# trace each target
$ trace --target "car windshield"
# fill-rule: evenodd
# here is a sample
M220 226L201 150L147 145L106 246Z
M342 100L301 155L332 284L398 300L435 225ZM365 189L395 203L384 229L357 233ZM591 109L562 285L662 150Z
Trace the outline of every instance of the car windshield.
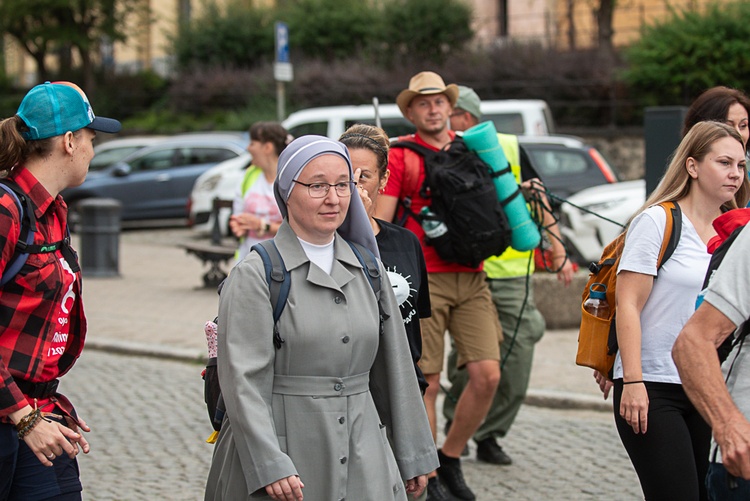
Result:
M534 165L540 172L543 177L552 176L562 176L568 174L575 174L587 172L588 164L584 151L569 149L547 149L543 147L533 146L528 149Z
M131 146L125 146L118 148L114 148L99 152L95 155L90 164L89 169L91 171L95 171L102 170L112 164L120 161L132 153L142 148L140 145L135 145Z

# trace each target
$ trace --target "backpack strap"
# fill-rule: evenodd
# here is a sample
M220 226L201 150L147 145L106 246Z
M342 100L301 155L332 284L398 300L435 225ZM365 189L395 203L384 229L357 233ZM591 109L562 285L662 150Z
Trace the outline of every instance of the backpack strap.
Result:
M380 300L381 284L380 268L378 264L377 259L373 253L367 248L355 242L346 240L365 271L371 287L378 301Z
M280 349L282 344L286 341L281 337L278 328L278 321L284 309L289 293L292 281L288 279L290 275L279 252L275 243L272 239L262 241L252 246L251 250L255 250L261 257L263 261L270 292L274 323L273 343L276 349Z
M677 202L663 202L659 204L665 211L667 216L664 236L657 263L657 270L661 268L669 259L674 252L679 242L681 236L682 222L682 212Z
M397 142L391 144L390 148L400 148L404 149L404 176L401 190L404 195L398 202L403 209L402 215L395 223L400 226L404 226L407 217L411 217L421 224L421 219L411 208L412 198L421 191L426 191L427 177L425 171L425 179L422 186L419 185L419 177L422 169L423 159L436 152L426 147L415 142L413 136L400 136ZM424 192L423 197L427 194Z
M365 274L375 295L377 301L379 314L379 332L382 336L384 332L384 324L386 317L380 300L381 296L381 279L380 268L376 257L369 249L355 242L346 240L365 271Z
M29 253L24 250L33 243L36 230L36 222L33 209L29 200L15 183L7 178L0 181L0 188L12 197L19 211L21 228L19 238L16 244L13 255L3 271L0 280L0 287L5 285L13 279L24 265L27 260Z

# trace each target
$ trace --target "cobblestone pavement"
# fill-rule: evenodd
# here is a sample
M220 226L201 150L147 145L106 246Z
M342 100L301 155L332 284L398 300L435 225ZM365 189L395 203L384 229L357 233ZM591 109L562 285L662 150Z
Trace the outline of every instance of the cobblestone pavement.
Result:
M203 442L211 431L202 397L201 364L155 358L121 355L86 349L77 365L62 379L61 391L72 399L80 414L93 429L88 438L92 448L91 454L79 456L85 499L94 501L117 500L201 500L213 447ZM617 435L610 414L598 411L551 409L524 405L510 434L502 444L514 460L513 466L499 467L478 463L471 458L464 461L465 474L479 501L512 500L632 500L641 498L638 482Z

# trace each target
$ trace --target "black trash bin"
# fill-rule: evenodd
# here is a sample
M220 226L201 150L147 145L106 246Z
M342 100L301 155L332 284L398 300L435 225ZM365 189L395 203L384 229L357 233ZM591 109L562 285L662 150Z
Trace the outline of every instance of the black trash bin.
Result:
M80 220L79 230L80 236L80 261L83 275L89 277L108 277L119 276L119 245L121 202L115 199L103 198L91 198L79 202Z

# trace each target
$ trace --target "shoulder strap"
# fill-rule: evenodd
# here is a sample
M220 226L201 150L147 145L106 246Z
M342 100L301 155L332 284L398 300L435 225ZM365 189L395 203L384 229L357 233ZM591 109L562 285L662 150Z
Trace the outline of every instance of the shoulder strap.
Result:
M419 179L421 171L421 167L422 159L436 152L416 143L407 136L401 136L398 141L392 144L390 148L400 148L404 149L404 173L401 191L404 196L400 198L399 203L404 209L400 218L393 221L400 226L404 226L407 218L410 216L420 223L418 215L412 211L411 206L412 198L419 193L420 189ZM424 184L428 183L426 173Z
M369 249L357 243L346 240L358 260L365 270L368 281L373 290L378 305L379 319L379 332L382 336L384 332L384 324L386 317L380 300L381 296L381 281L380 268L376 257Z
M381 282L380 269L375 255L367 248L355 242L347 241L358 260L366 272L366 275L376 297L380 301Z
M4 179L0 181L0 188L11 196L19 210L20 216L21 231L12 256L6 267L3 271L0 280L0 286L3 286L12 280L18 273L24 265L28 257L29 253L26 248L32 245L34 240L34 234L36 230L36 222L33 210L29 199L14 182L8 179Z
M664 236L657 263L657 269L660 269L668 260L674 252L679 242L681 236L682 222L682 213L679 205L675 202L663 202L659 204L666 212L667 216Z
M288 279L290 275L277 248L273 239L262 241L252 246L251 250L255 250L261 257L263 261L266 274L266 278L269 285L271 305L273 306L274 332L273 340L275 348L279 349L284 342L278 330L278 321L285 307L292 281Z
M421 159L435 153L435 152L411 140L401 140L392 144L391 148L404 148L404 161L405 167L402 191L410 201L412 196L418 192L420 188L419 183L419 178L421 171Z

